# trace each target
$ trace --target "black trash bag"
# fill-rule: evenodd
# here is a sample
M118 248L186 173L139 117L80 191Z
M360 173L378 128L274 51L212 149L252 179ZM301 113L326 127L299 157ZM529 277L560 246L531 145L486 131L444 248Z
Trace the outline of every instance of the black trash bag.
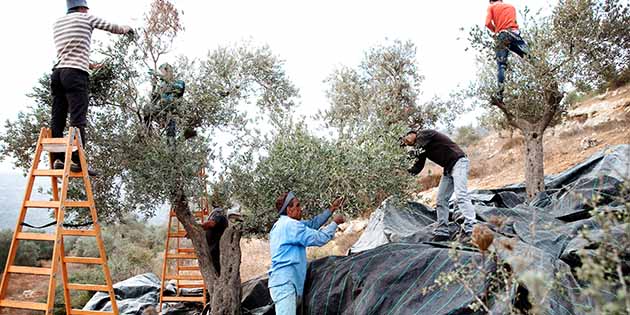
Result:
M448 248L440 248L427 244L413 244L393 243L346 257L328 257L311 262L308 270L303 301L303 315L352 314L474 314L468 307L474 299L460 283L452 283L447 288L436 289L423 294L422 289L431 285L441 273L452 271L455 265L450 256ZM460 258L463 264L469 263L474 260L481 264L481 254L473 251L460 251ZM482 295L488 285L481 275L469 284L478 295ZM489 260L486 265L487 271L495 267Z
M141 314L146 309L150 307L156 307L159 302L159 294L161 283L161 279L153 273L145 273L117 283L113 285L116 301L120 315L132 315ZM111 304L108 294L103 292L97 292L88 302L82 310L105 311L112 311ZM201 305L194 305L183 305L164 312L163 314L168 315L182 314L183 315L196 315L200 314ZM175 295L175 288L172 286L167 286L165 293Z
M272 301L268 287L268 275L264 275L248 281L242 284L241 307L242 314L247 315L271 315L275 314Z
M425 227L436 222L436 214L434 210L422 204L413 202L401 202L397 197L389 197L371 215L368 225L359 239L350 250L351 253L356 253L371 249L392 242L409 241L408 238L419 238L413 236L417 233L425 231Z

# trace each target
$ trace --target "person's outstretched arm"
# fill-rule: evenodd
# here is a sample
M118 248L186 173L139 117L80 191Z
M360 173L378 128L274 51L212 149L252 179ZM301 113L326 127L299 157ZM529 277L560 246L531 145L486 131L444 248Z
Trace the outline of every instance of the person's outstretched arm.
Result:
M326 209L321 213L310 220L305 220L301 221L306 227L317 230L318 229L324 224L325 224L332 214L332 212L330 209Z
M116 34L124 34L128 33L131 29L131 27L127 26L123 26L115 24L105 21L105 20L95 16L91 15L89 15L89 20L92 27L106 31Z
M322 246L329 242L334 236L335 232L337 228L337 223L333 222L327 226L323 229L319 230L312 229L300 223L296 225L296 242L304 246Z
M310 220L306 220L302 221L307 227L314 229L319 229L329 218L333 213L343 205L344 199L343 197L337 197L331 204L329 208L325 210L320 214Z

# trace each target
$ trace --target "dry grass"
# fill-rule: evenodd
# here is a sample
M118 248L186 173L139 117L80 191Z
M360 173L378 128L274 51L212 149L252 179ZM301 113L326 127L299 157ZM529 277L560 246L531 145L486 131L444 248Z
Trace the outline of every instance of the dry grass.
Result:
M358 240L362 233L362 231L358 232L344 233L338 233L332 241L325 245L321 247L311 247L307 248L307 257L309 260L313 260L329 256L343 256L347 255L348 251L354 243Z
M240 267L241 281L246 281L267 273L271 262L269 242L268 240L254 239L241 239L241 265Z

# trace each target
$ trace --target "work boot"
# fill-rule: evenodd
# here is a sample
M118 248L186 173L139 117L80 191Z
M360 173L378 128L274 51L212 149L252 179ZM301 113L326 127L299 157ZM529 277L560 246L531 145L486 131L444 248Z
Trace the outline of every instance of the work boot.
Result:
M64 169L64 161L63 163L60 159L56 159L53 164L53 169Z
M89 176L95 177L100 176L100 172L99 172L95 170L90 166L88 164L88 169L87 171ZM71 166L71 171L74 172L81 172L82 168L79 164L72 161Z

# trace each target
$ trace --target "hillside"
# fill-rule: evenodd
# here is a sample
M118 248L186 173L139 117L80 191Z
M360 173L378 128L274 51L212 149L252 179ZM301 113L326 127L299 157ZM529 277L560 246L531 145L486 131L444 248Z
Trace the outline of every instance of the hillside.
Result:
M560 172L578 163L594 153L610 145L630 143L630 84L626 86L586 100L575 105L568 111L564 120L561 124L547 130L544 135L545 165L545 174L551 174ZM515 132L511 136L509 131L493 132L465 149L471 161L471 167L469 181L469 190L495 188L524 181L524 173L523 138ZM419 198L425 200L434 200L442 170L439 166L433 164L419 176L418 181L425 189L419 190Z

